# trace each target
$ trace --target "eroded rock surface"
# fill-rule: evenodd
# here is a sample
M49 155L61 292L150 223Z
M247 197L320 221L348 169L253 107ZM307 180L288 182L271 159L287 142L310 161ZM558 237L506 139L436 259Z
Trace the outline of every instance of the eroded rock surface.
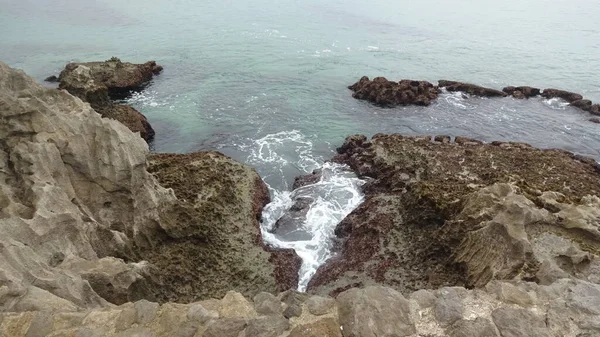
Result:
M340 294L337 299L327 298L328 304L317 316L312 313L309 300L300 304L299 315L287 318L276 312L261 312L259 302L255 307L239 293L231 292L221 299L184 304L159 304L146 301L125 304L115 307L67 313L38 312L0 313L0 333L10 337L49 336L87 336L126 337L136 336L173 337L198 337L202 336L223 337L255 336L276 337L365 337L388 336L470 337L533 336L597 336L600 332L597 297L598 285L579 280L562 279L551 285L540 285L529 282L495 282L489 290L469 290L462 288L442 288L436 291L432 301L420 301L416 293L403 295L390 288L378 286L349 290ZM507 289L512 289L527 301L506 301ZM270 299L274 305L282 308L287 306L285 293ZM447 304L440 309L441 301ZM458 305L462 310L453 310Z
M131 92L142 90L154 76L163 70L153 60L143 64L135 64L123 62L116 58L103 62L71 63L67 65L58 78L60 89L65 89L70 93L89 103L93 108L104 117L114 119L125 125L134 132L140 132L141 137L148 141L154 137L155 133L144 115L131 107L114 103L112 100L126 98Z
M263 206L269 201L269 194L266 186L256 171L217 152L206 151L187 154L153 154L149 156L149 169L163 186L173 189L179 201L164 216L165 230L169 238L164 244L151 251L146 252L144 256L158 268L163 279L165 293L160 296L162 300L188 301L213 296L222 296L229 290L237 290L249 297L263 291L280 291L297 286L297 276L293 277L291 272L275 276L276 269L268 260L272 258L280 262L296 255L291 251L273 251L277 258L265 250L258 223ZM280 269L290 267L277 265Z
M65 91L41 87L24 74L0 63L0 246L0 308L4 311L72 311L120 304L141 299L186 302L223 295L229 290L237 290L249 296L265 291L274 293L295 286L297 275L287 263L295 263L297 256L287 251L281 252L263 246L258 226L262 207L268 200L267 188L255 171L217 152L202 152L185 155L153 155L147 162L148 146L142 139L114 120L102 118L87 104Z
M546 280L548 284L559 278L573 277L595 282L600 244L600 166L595 160L581 157L559 150L538 150L526 144L497 142L485 144L464 139L453 143L447 137L404 137L400 135L376 135L369 141L363 136L349 137L334 160L350 165L359 175L375 178L365 187L366 201L338 225L334 233L344 241L337 256L321 267L309 285L310 292L334 295L351 287L384 284L404 292L450 285L482 287L494 279Z
M372 80L365 76L361 78L358 82L348 87L354 92L353 97L357 99L366 100L380 106L389 107L400 105L418 105L425 106L430 105L432 101L436 99L438 95L438 89L431 83L425 81L403 80L396 82L390 81L383 77L377 77Z

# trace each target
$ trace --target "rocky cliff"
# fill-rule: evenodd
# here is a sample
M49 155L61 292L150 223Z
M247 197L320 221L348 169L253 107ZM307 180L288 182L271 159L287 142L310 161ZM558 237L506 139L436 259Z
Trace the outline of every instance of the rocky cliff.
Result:
M0 255L0 305L4 311L30 311L34 310L69 311L119 304L138 299L190 301L224 294L227 290L210 284L226 285L251 297L261 291L277 292L288 288L277 280L275 267L270 261L277 255L264 251L256 239L260 236L257 224L262 207L268 200L265 186L256 172L222 155L206 152L180 156L156 155L151 159L154 176L148 172L148 146L143 140L120 123L100 116L86 103L62 90L44 88L22 73L0 63L0 243L3 249ZM238 232L237 240L224 234Z
M558 150L539 150L522 143L483 144L471 139L445 137L404 137L399 135L355 136L347 138L335 160L349 165L369 182L365 186L366 201L338 226L338 256L321 268L309 288L320 296L282 290L296 285L298 260L294 253L265 248L257 225L262 208L269 198L264 184L255 171L216 152L148 155L147 143L119 122L99 116L90 105L62 90L43 88L25 74L0 64L0 336L211 337L253 337L510 336L600 336L600 167L595 161ZM315 174L297 181L296 187L319 176Z

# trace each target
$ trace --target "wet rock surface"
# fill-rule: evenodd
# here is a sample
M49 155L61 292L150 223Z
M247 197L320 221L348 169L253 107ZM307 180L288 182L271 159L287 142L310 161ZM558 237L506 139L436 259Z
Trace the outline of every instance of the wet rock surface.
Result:
M525 98L529 98L533 97L538 96L541 94L541 90L539 88L535 88L527 86L519 86L517 87L511 86L507 87L505 87L502 91L509 95L514 96L512 97L520 99Z
M122 123L134 132L140 132L141 137L148 141L152 139L155 133L144 115L131 107L114 103L113 100L126 98L131 92L140 91L150 82L153 76L159 74L163 68L152 61L141 64L135 64L123 62L116 58L103 62L73 63L68 64L57 79L59 87L87 102L99 113L104 117L114 119Z
M438 84L440 88L444 88L449 91L454 92L458 91L466 93L474 96L489 97L504 97L508 94L499 90L484 87L468 83L454 81L444 80L439 80Z
M372 80L365 76L361 78L358 82L348 87L353 91L353 97L357 99L366 100L380 106L391 107L401 105L418 105L425 106L430 105L432 101L436 99L438 95L438 89L431 83L425 81L403 80L396 82L390 81L383 77L377 77Z
M527 86L505 86L502 91L473 84L447 80L439 80L437 86L425 81L403 80L396 82L390 81L383 77L377 77L372 80L365 76L348 88L354 92L352 97L362 100L366 100L376 105L384 107L394 107L400 105L420 105L427 106L436 100L441 91L437 88L443 88L450 92L462 92L471 96L488 97L502 97L511 96L517 99L526 99L541 96L547 99L559 98L568 102L572 106L600 117L600 104L594 104L589 100L584 99L582 95L564 90L550 88L542 90L538 88ZM304 180L308 176L304 176L300 180ZM469 96L463 95L464 99Z
M538 150L526 144L495 142L491 144L463 141L459 143L432 141L432 137L406 137L399 135L376 135L370 142L360 136L349 137L334 160L348 164L360 175L374 178L365 188L366 200L336 227L336 236L343 242L337 256L320 268L307 289L313 293L334 295L351 287L384 284L404 292L450 285L482 287L494 279L550 280L570 276L593 281L595 272L577 254L590 254L595 261L600 251L598 224L600 207L600 166L593 159L580 157L562 150Z

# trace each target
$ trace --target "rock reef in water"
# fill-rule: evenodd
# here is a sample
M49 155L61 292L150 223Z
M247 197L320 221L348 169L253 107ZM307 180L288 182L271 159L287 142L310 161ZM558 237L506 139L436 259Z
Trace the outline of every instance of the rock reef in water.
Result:
M363 136L349 136L334 160L351 166L359 175L374 178L365 188L365 201L336 227L335 234L343 243L338 255L320 268L308 286L309 292L334 295L351 287L381 284L396 288L404 293L417 290L445 286L483 287L493 280L522 280L549 284L560 278L569 277L600 283L600 165L593 159L581 157L559 150L538 150L526 144L497 142L488 144L465 138L457 138L453 143L450 137L406 137L399 135L376 135L369 141Z
M149 142L154 137L155 132L144 115L131 107L114 103L113 100L126 98L131 92L140 91L147 85L154 75L159 74L163 68L152 61L141 64L135 64L123 62L116 58L112 58L106 62L69 63L61 73L58 79L60 89L64 89L73 95L87 102L99 113L104 117L117 120L134 132L139 132L142 138Z
M275 292L288 289L293 281L283 284L284 276L278 268L285 262L294 258L288 252L263 251L258 224L262 207L268 199L265 186L255 171L213 151L182 155L153 155L147 162L148 146L142 139L114 120L102 118L87 104L63 90L44 88L23 73L0 63L0 245L4 248L0 254L0 283L3 290L0 300L1 311L76 311L143 299L186 302L223 295L227 290L237 290L250 297L261 291Z
M353 97L357 99L366 100L378 105L388 107L400 105L418 105L425 106L430 105L432 101L436 99L438 95L438 89L431 83L424 81L402 80L398 82L390 81L383 77L375 77L372 81L366 76L361 78L358 82L348 87L354 92Z
M454 92L460 91L474 96L487 97L503 97L507 96L507 93L494 89L484 87L468 83L453 81L443 80L439 80L438 84L440 88L444 88L449 91Z
M352 97L361 100L365 100L382 107L393 107L401 105L416 105L427 106L438 97L440 87L452 92L463 92L472 96L487 97L502 97L511 96L517 99L522 99L540 96L548 99L557 98L565 100L572 106L587 112L593 115L600 116L600 104L594 104L589 100L584 99L582 95L564 90L554 89L542 89L526 86L512 86L504 87L502 91L462 82L445 80L439 80L437 86L425 81L403 80L396 82L390 81L383 77L376 77L372 81L364 75L358 82L348 87L353 92Z

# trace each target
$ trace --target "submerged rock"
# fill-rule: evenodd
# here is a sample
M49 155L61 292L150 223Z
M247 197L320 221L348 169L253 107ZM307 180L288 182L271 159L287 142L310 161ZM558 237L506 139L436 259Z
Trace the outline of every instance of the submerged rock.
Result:
M143 64L135 64L123 62L115 58L105 62L71 63L67 65L60 75L59 80L59 88L63 89L87 102L99 113L104 117L114 119L122 123L134 132L140 132L141 137L147 141L153 140L155 133L144 115L131 107L114 103L112 100L125 98L133 91L142 90L154 76L163 70L153 60Z
M600 221L600 165L593 159L580 157L561 150L538 150L526 144L495 142L491 144L463 141L456 143L433 142L430 137L407 137L381 134L368 141L358 136L349 137L334 160L350 165L358 174L375 179L365 186L365 201L336 227L336 236L343 242L337 255L318 270L308 287L310 292L334 295L350 287L384 284L405 292L448 285L485 286L491 279L514 279L535 280L544 277L541 273L543 263L563 271L563 275L587 279L593 275L593 268L587 266L585 261L561 262L566 251L585 251L597 259L600 251L600 232L597 226Z
M507 96L507 93L499 90L488 88L472 84L454 81L443 80L439 80L438 83L439 87L442 87L449 91L454 92L458 91L467 93L471 95L485 97L503 97Z
M364 76L356 83L348 87L354 92L353 97L357 99L366 100L378 105L386 107L391 107L399 105L417 105L426 106L436 99L438 95L437 87L430 83L425 81L403 80L396 82L390 81L383 77L376 77L371 81L368 77Z

